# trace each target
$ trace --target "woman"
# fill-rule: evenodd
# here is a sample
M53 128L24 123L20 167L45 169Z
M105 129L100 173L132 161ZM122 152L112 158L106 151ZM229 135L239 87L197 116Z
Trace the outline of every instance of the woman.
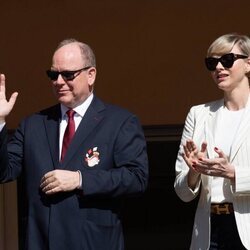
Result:
M180 146L176 162L176 169L175 190L177 194L183 201L188 202L200 195L195 217L191 244L190 249L194 250L199 249L203 250L228 249L238 250L245 249L250 249L250 111L249 82L248 75L250 71L250 38L244 35L234 34L226 34L216 39L209 48L205 60L205 64L218 88L223 91L223 99L192 107L186 119Z

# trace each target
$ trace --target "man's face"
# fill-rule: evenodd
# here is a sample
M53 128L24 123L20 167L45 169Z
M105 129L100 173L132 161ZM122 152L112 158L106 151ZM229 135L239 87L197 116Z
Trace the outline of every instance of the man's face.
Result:
M59 102L68 107L73 108L85 101L92 92L96 74L96 70L93 66L88 69L84 70L78 72L74 74L75 78L72 80L68 80L63 76L59 73L57 80L52 80L53 91ZM76 71L85 67L88 66L83 59L80 49L77 43L71 43L60 48L55 52L52 59L52 63L51 70L60 72L65 71Z

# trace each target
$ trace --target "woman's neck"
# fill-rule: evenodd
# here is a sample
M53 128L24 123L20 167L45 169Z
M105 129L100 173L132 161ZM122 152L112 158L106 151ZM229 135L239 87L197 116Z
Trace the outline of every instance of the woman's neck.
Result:
M229 93L227 92L224 93L224 105L228 108L226 109L234 111L239 110L245 108L248 101L249 95L249 88L244 91L233 91Z

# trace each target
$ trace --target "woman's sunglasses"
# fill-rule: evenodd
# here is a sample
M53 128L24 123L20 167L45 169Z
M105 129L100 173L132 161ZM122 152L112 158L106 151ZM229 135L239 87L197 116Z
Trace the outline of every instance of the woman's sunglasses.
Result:
M58 79L59 73L65 81L71 81L75 79L81 72L86 70L92 67L90 66L86 66L88 67L85 67L81 69L73 71L60 71L62 72L52 70L48 70L46 71L47 75L52 81L56 81Z
M244 59L249 57L245 55L243 55L231 53L223 55L219 58L213 57L209 57L205 58L205 62L206 66L209 71L213 71L215 70L218 63L220 62L223 66L223 67L227 68L231 68L236 60L239 59Z

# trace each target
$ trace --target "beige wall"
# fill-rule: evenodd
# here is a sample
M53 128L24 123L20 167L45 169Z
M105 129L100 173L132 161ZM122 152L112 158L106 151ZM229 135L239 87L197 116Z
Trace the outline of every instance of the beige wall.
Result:
M50 61L52 53L58 42L65 38L74 37L90 44L96 52L98 69L98 75L96 85L96 93L106 101L121 105L136 113L144 125L183 123L187 112L191 105L219 98L221 93L217 90L203 64L204 57L208 46L216 37L222 34L236 31L242 33L250 34L249 16L250 0L201 0L93 0L89 1L79 0L45 0L41 1L21 0L2 0L0 4L1 13L0 18L0 71L6 74L7 80L7 91L8 97L12 91L19 91L18 100L12 113L8 119L8 128L15 128L22 117L54 103L54 99L50 89L50 84L45 74L45 70L50 67ZM6 233L16 229L16 207L15 202L16 196L15 191L11 189L7 199L13 199L13 203L6 201L6 190L1 187L0 192L0 244L4 244ZM10 247L5 250L16 248ZM7 212L7 216L2 215Z

